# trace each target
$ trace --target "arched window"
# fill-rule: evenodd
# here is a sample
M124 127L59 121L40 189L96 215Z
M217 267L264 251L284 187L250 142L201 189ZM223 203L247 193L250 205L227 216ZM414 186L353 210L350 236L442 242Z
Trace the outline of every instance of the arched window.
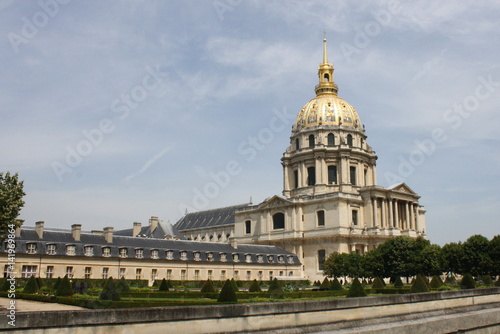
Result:
M324 75L323 81L325 82L329 82L329 75L330 74L326 73Z
M308 175L307 178L307 185L309 186L313 186L316 184L315 167L308 167L307 170Z
M315 144L315 140L314 135L310 134L312 135L309 135L308 140L309 138L309 148L314 148Z
M280 212L273 215L273 229L275 230L280 229L284 229L285 227L285 218L284 214Z
M329 133L327 137L327 140L328 146L334 146L335 144L335 136L331 133Z
M295 149L298 150L300 149L300 142L298 138L296 138L295 141Z
M349 134L347 137L347 143L349 147L352 147L353 145L353 139L352 135Z

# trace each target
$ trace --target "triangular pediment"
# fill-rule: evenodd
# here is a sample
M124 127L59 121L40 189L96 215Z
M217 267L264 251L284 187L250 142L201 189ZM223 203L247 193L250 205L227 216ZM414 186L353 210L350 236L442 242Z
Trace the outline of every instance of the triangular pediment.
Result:
M293 204L292 202L284 198L277 195L274 196L263 201L259 206L261 208L274 208L278 207L289 206Z
M413 195L417 195L408 185L403 182L392 186L389 188L390 190Z

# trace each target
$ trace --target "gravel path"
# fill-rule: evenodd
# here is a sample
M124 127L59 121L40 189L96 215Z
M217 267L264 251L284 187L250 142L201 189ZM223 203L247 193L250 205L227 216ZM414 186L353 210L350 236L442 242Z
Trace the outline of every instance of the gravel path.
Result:
M72 310L87 310L81 307L69 305L53 303L49 303L17 299L15 304L16 308L16 312L43 311L49 311ZM4 313L9 305L11 299L7 298L0 298L0 312Z

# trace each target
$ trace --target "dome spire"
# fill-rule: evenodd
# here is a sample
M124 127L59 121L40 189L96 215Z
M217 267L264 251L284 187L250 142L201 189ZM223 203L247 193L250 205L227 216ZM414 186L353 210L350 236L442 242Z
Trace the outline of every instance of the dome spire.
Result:
M323 46L323 62L319 66L318 70L319 84L315 88L316 95L325 94L332 94L337 95L338 89L337 85L334 83L333 72L334 71L333 64L328 62L327 46L326 31L324 31Z
M327 50L327 46L326 31L324 31L323 48L323 64L327 64L328 62Z

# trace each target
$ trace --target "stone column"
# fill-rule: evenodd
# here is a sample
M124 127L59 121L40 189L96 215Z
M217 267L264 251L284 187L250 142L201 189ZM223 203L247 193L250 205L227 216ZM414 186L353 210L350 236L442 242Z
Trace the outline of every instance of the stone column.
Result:
M376 227L378 225L377 220L377 200L374 196L372 199L372 203L373 211L372 209L373 219L373 226Z
M398 200L396 199L394 200L395 214L395 222L394 226L400 229L401 229L401 226L399 226L399 209Z
M283 174L284 174L283 178L284 186L284 191L289 191L291 188L290 184L289 171L289 164L287 163L285 164L284 165L284 169Z
M406 217L405 217L406 222L405 229L408 230L410 229L410 219L409 210L410 212L409 207L409 203L407 200L405 203L405 213Z
M385 199L381 199L381 205L382 209L381 214L381 226L384 227L388 227L388 225L386 219L386 203Z
M317 157L316 159L315 157L315 168L316 184L324 184L322 169L322 159L321 157Z
M387 200L389 208L389 213L388 218L389 222L388 227L390 228L394 227L393 208L393 200L391 199L389 199Z

